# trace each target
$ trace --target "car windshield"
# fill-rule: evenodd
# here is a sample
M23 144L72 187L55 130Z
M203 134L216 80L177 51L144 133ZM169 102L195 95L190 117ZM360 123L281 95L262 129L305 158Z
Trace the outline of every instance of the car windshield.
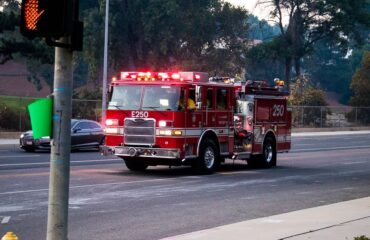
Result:
M177 111L179 108L179 104L181 92L181 88L177 86L114 86L111 99L109 103L108 109L133 110L152 110L173 111Z
M79 121L75 119L71 119L71 128Z

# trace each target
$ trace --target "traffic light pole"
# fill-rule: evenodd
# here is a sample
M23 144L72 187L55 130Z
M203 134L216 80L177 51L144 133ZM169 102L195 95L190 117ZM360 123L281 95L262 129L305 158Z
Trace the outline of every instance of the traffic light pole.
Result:
M49 191L47 233L47 240L67 240L68 234L68 210L70 163L71 136L72 88L72 63L73 49L56 47L55 50L54 88L53 95L54 99L53 112L53 134L51 142L50 168ZM60 41L61 44L70 44L70 37L63 37Z

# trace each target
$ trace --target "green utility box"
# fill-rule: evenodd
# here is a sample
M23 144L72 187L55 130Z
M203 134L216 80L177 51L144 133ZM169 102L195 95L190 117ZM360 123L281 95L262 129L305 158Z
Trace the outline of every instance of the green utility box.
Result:
M31 123L33 134L34 139L36 139L47 136L52 136L52 123L53 103L53 99L51 98L44 98L46 99L41 99L37 100L29 105L28 104L28 108L30 115Z

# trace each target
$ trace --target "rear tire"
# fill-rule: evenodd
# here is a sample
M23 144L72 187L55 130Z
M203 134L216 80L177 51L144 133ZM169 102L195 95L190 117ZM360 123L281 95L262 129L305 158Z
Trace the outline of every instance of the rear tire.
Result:
M203 174L210 174L214 172L218 167L220 163L220 159L218 149L215 144L212 140L206 139L200 144L199 156L193 166L193 167L198 173Z
M262 153L263 158L262 165L267 168L275 167L277 163L277 159L276 146L275 142L272 137L267 137L264 142L263 147L263 155Z
M124 160L126 166L129 170L134 171L143 171L147 169L148 165L149 164L146 164L135 159L131 160Z
M252 155L247 161L249 166L252 167L259 167L268 168L275 167L277 164L277 158L276 145L274 139L271 137L267 137L264 142L263 145L263 153L258 155Z

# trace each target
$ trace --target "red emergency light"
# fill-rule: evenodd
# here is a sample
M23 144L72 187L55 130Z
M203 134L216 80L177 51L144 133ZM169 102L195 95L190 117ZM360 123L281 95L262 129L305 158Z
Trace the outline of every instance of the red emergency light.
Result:
M139 81L177 81L204 82L208 82L208 75L207 73L199 72L121 72L120 76L120 80Z

